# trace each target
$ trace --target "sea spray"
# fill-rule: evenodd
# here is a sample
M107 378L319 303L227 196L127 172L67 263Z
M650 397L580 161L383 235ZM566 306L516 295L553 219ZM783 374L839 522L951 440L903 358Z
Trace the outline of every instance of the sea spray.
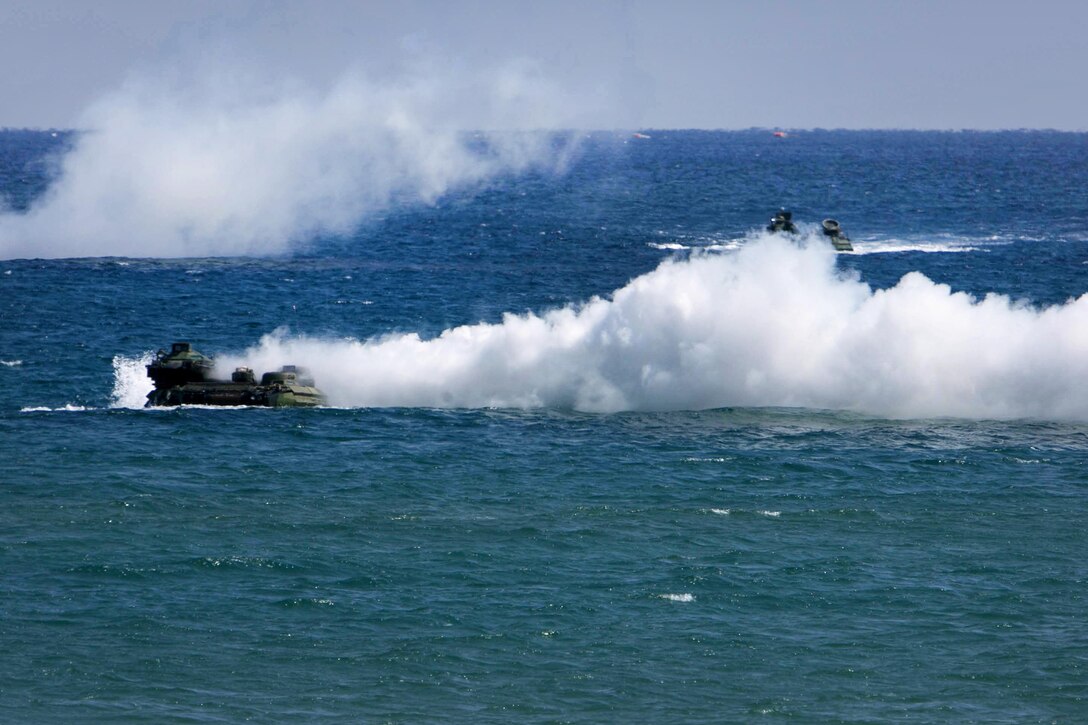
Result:
M111 408L143 408L147 400L147 396L153 388L153 384L147 373L146 366L152 362L153 357L152 353L148 352L140 356L132 357L121 355L114 356L112 363L114 374L114 385L111 397Z
M0 259L118 256L143 257L194 257L280 254L306 247L318 235L350 233L364 218L393 204L432 203L453 189L472 188L504 174L535 168L562 170L577 143L576 134L510 130L545 127L555 90L541 79L512 67L481 76L446 74L374 80L359 72L347 73L328 88L303 88L221 68L195 79L180 80L167 74L137 75L87 109L72 148L60 161L57 179L26 213L0 211ZM452 111L466 105L489 109L473 128Z
M332 340L273 333L245 353L219 360L224 369L241 364L264 370L291 363L309 367L332 405L355 407L383 406L560 408L602 412L706 409L729 406L787 406L847 410L892 417L1038 418L1088 420L1088 393L1081 384L1088 372L1088 296L1041 310L994 293L979 300L912 272L891 289L877 290L838 270L833 252L813 238L799 244L775 237L762 237L735 253L697 255L687 260L670 260L606 297L537 314L505 315L500 323L463 325L426 340L416 334L395 334L364 340Z

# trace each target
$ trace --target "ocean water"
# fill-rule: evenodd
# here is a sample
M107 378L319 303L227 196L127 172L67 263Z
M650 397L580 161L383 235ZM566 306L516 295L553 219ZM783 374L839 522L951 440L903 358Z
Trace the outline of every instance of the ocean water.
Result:
M0 620L0 721L17 722L1083 722L1088 716L1088 239L1088 135L1045 132L692 132L556 134L537 163L468 175L430 195L401 187L335 225L320 214L274 227L235 212L214 231L140 197L130 200L156 222L136 227L124 197L81 192L80 178L123 180L79 134L4 130L0 138ZM323 409L143 408L149 356L178 339L230 365L309 367L330 400ZM856 250L835 255L816 231L822 218L838 218ZM779 207L791 208L802 232L795 239L767 236L762 227ZM243 227L271 240L238 249L230 235ZM470 155L495 151L476 137L465 142ZM291 187L276 199L297 216ZM170 178L175 169L152 168L149 179ZM72 254L85 237L95 254Z

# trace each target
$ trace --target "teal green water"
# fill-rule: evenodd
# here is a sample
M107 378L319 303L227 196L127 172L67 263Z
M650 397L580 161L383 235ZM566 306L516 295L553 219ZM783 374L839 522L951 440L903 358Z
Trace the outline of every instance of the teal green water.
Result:
M3 706L11 719L56 719L75 711L84 719L317 719L327 716L400 721L566 719L707 721L769 719L1076 721L1084 697L1084 428L1043 424L891 423L840 415L787 411L596 415L506 412L181 410L163 413L121 411L32 413L4 438L20 452L4 468L5 647L4 688L20 695ZM41 460L52 462L48 473L28 475ZM72 432L80 427L97 431L92 440Z
M611 293L670 258L694 273L675 288L692 294L707 253L735 257L767 243L757 231L778 205L779 171L736 178L732 170L767 139L755 134L677 134L641 151L592 144L565 175L512 178L429 208L406 207L302 256L215 260L7 260L0 269L0 720L8 722L996 722L1080 722L1088 708L1088 526L1088 415L1075 383L1084 365L1076 298L1088 288L1088 242L1079 192L1088 167L1081 135L1016 134L841 134L765 151L788 156L803 181L783 192L797 216L812 216L838 192L802 203L831 157L861 155L838 215L861 251L833 261L844 276L821 281L820 294L840 294L857 278L892 301L912 291L898 280L912 270L980 300L989 291L1064 310L1044 320L1003 308L966 321L994 326L996 339L1048 324L1031 360L1002 361L1005 349L980 337L949 398L905 400L893 380L914 374L907 351L939 366L958 338L878 338L868 363L850 358L841 377L877 392L850 398L837 381L795 381L789 393L801 399L855 400L878 411L775 405L664 406L670 387L639 398L601 348L523 373L539 404L507 407L412 405L410 397L435 385L454 397L470 386L504 395L519 379L500 365L468 379L444 373L420 382L409 376L420 347L388 363L407 383L340 343L414 331L427 342L454 325L503 322L502 313L549 309ZM211 354L237 354L282 325L326 347L310 361L341 404L314 410L139 408L141 356L180 338ZM610 377L632 405L610 412L562 404L575 369ZM359 405L353 379L379 376L403 404ZM759 391L673 378L678 401ZM918 215L940 190L966 188L966 176L980 182L970 203L946 194L944 212ZM985 181L1012 164L1016 206L1004 205ZM760 358L751 348L732 351L774 380L774 345ZM875 363L882 347L897 350L899 365L884 379ZM933 417L895 414L907 402L938 411ZM526 353L541 340L526 333L507 349ZM518 224L495 229L497 202ZM887 175L930 181L888 189ZM0 134L10 156L26 139ZM631 322L634 337L663 338ZM657 374L665 356L647 355Z

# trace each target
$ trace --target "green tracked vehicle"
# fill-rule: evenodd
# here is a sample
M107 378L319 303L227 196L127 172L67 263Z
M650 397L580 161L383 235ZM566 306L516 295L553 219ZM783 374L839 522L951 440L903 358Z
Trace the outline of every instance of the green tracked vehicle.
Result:
M146 407L189 405L251 406L272 407L313 407L325 403L325 397L315 386L313 380L304 370L288 364L279 371L263 373L259 383L253 370L247 367L239 367L233 372L229 381L213 379L214 363L212 359L194 350L188 342L174 342L169 352L161 350L147 367L147 372L156 387L147 396Z
M850 240L842 230L838 221L834 219L825 219L822 223L822 230L824 235L828 237L833 246L836 251L853 251L853 247Z

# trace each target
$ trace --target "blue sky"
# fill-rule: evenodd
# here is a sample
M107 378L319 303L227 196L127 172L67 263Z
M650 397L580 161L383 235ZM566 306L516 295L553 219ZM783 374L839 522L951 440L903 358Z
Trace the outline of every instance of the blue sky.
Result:
M183 3L140 0L0 0L0 127L74 127L84 122L86 108L136 75L144 77L212 74L242 66L253 76L319 89L352 72L389 83L428 67L470 75L512 63L555 95L555 123L588 128L901 128L956 129L1049 128L1088 131L1088 96L1081 90L1088 63L1088 3L1069 0L869 0L787 0L518 2L403 0L280 2L273 0L191 0Z

